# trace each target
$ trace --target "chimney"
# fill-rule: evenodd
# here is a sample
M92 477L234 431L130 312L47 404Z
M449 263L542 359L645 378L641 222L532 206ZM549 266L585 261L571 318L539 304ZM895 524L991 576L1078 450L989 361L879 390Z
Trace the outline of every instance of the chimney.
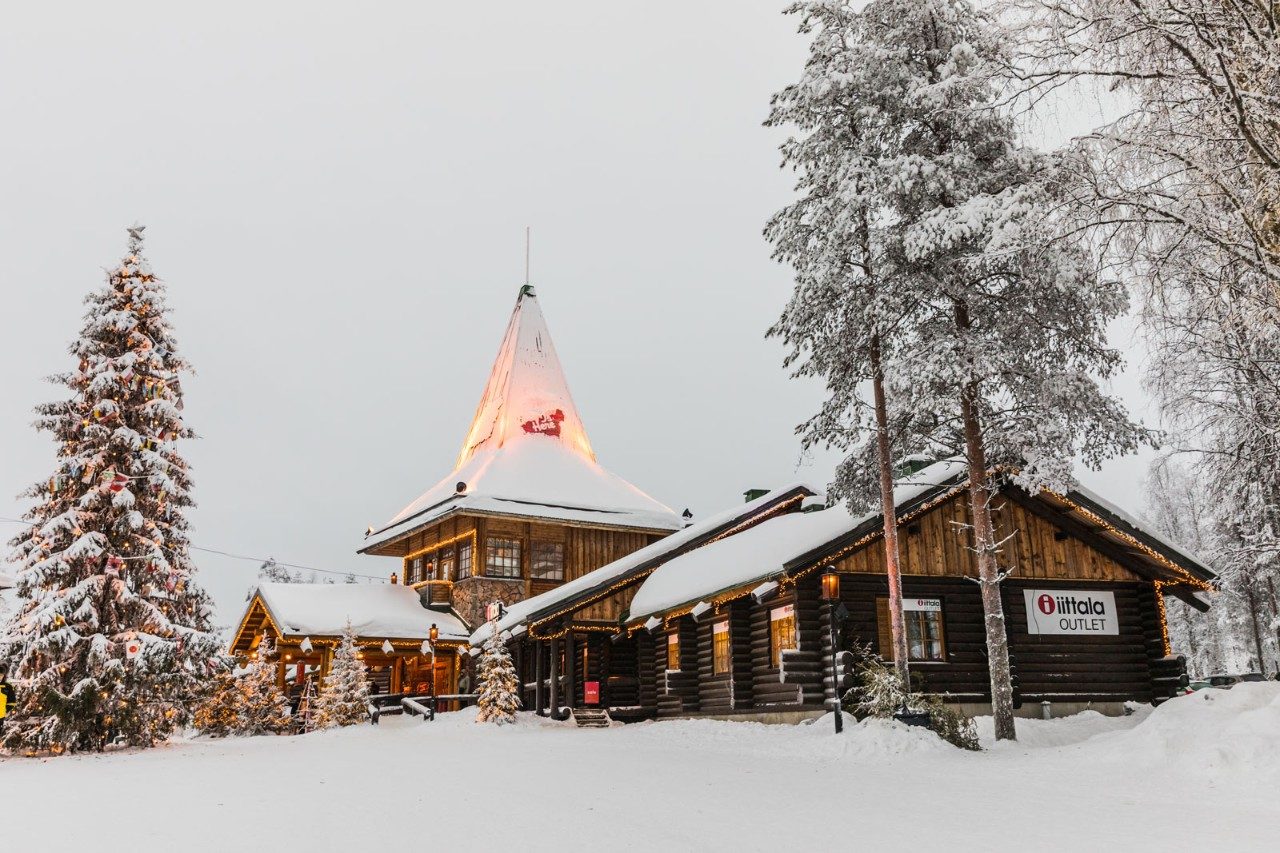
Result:
M762 497L769 493L770 489L753 488L745 491L744 494L745 502L749 503Z

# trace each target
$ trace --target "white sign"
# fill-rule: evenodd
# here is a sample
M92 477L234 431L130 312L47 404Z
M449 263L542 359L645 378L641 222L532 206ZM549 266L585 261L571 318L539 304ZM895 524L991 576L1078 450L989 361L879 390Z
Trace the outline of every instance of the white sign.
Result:
M679 642L678 633L672 633L667 635L667 642L669 647L678 646Z
M942 612L942 601L938 598L914 598L904 597L902 604L904 611L927 612Z
M140 655L142 648L142 642L138 639L134 638L126 641L125 646L126 659L135 659Z
M794 605L789 604L782 607L771 609L770 616L771 621L777 621L790 618L794 615Z
M1119 627L1114 595L1111 591L1044 589L1023 589L1029 634L1060 635L1118 635Z
M713 624L713 634L716 635L727 633L729 628L727 621L721 621Z
M505 611L505 608L500 601L494 601L486 606L486 621L492 621L501 617Z

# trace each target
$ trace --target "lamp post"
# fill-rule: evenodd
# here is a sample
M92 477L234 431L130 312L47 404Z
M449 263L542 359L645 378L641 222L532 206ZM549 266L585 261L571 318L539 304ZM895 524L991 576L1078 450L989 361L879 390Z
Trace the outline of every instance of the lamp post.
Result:
M431 720L434 720L437 705L436 694L436 653L435 648L438 637L438 629L436 624L432 623L429 630L431 673L430 683L431 689Z
M840 578L834 567L828 567L821 577L821 600L828 604L830 639L832 652L831 663L832 692L834 699L834 717L835 733L840 734L843 728L842 713L840 702L840 687L838 671L838 623L837 607L842 605L840 601Z

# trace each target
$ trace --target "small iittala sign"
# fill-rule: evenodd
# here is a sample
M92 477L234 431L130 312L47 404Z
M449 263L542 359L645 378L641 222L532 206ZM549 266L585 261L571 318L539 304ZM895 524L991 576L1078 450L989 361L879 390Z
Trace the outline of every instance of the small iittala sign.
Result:
M941 612L942 608L942 603L940 598L915 598L903 597L903 611L931 612Z
M1118 635L1119 629L1114 594L1108 591L1077 590L1023 589L1029 634L1060 635Z

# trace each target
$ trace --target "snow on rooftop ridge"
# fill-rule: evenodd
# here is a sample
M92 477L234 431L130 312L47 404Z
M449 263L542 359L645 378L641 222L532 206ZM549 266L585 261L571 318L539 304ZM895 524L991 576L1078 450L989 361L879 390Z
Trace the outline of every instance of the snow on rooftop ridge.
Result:
M370 638L428 639L431 624L436 624L441 639L465 641L469 633L461 621L451 613L429 610L423 606L418 592L410 587L396 584L300 584L263 582L255 590L284 633L294 636L335 636L341 634L349 621L359 637Z
M510 605L498 624L499 630L511 629L523 623L531 614L547 610L595 588L605 586L648 561L659 558L720 528L726 527L750 516L788 492L798 491L817 492L812 486L802 482L797 482L769 492L755 500L734 506L699 521L608 564L548 591ZM481 626L472 636L472 645L478 645L489 636L487 626Z
M464 440L456 465L460 469L480 450L501 448L512 442L544 437L554 439L586 459L594 461L595 455L573 401L546 322L539 307L534 289L527 285L522 287L473 420Z

